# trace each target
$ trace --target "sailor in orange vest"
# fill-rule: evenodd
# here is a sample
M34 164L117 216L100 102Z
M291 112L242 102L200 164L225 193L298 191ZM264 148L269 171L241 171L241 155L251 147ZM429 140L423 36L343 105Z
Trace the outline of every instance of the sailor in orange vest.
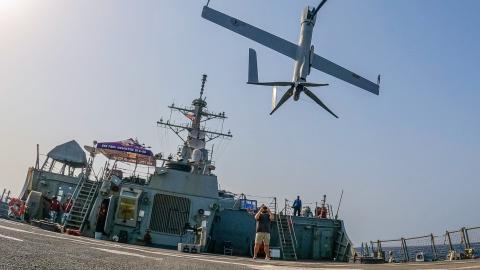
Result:
M65 223L66 220L73 205L73 202L70 194L67 198L67 199L62 206L63 213L62 222L63 223Z
M56 196L55 196L51 198L50 213L50 218L51 222L57 222L58 217L61 210L61 205Z

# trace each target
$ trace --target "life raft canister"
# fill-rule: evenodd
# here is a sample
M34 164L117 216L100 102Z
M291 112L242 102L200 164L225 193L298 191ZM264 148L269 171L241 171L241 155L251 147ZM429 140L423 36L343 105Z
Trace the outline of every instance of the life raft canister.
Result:
M17 198L11 198L8 204L9 209L11 213L17 217L21 217L25 212L25 205L22 200L21 200Z

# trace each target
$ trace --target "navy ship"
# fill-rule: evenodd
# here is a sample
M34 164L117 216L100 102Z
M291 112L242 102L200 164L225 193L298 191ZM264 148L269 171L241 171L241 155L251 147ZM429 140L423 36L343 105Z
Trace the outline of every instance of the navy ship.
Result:
M260 206L259 201L246 195L220 190L212 153L207 147L210 142L219 138L230 139L233 135L229 132L210 130L207 125L210 121L223 121L227 118L224 112L214 113L208 110L204 90L207 76L204 74L199 97L193 100L190 107L168 106L172 111L184 115L189 121L185 124L177 124L172 121L160 119L157 125L173 132L182 142L175 155L154 154L149 148L134 139L109 142L95 142L90 146L82 147L75 141L64 143L51 150L43 161L38 154L35 166L28 169L26 180L19 198L26 202L28 221L35 223L48 218L49 198L57 197L61 204L71 202L71 210L55 220L64 231L111 241L173 249L189 252L200 252L247 256L252 256L255 236L255 223L254 214ZM280 205L274 196L269 206L275 214L271 230L271 253L274 258L288 260L348 261L353 256L352 244L347 235L343 221L333 216L324 203L312 212L307 211L301 216L293 216L289 203ZM99 171L94 165L101 155L106 161Z

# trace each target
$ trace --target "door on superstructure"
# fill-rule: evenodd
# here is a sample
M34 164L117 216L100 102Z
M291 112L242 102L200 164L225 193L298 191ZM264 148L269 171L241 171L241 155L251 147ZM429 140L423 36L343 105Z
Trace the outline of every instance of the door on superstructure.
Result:
M59 184L57 188L57 191L55 195L57 196L58 201L62 204L67 200L68 196L72 196L74 190L72 186L67 184Z
M328 260L332 259L334 246L333 245L333 232L330 230L324 230L321 232L320 243L321 246L320 251L320 255L321 259L328 259Z

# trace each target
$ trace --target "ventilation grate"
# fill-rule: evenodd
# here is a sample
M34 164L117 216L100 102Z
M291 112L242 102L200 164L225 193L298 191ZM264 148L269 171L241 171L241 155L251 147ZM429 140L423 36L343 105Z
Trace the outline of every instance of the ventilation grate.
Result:
M152 213L150 225L150 229L155 232L158 232L170 234L181 235L189 218L190 202L188 198L179 197L170 195L160 194L156 194L154 198L153 208Z

